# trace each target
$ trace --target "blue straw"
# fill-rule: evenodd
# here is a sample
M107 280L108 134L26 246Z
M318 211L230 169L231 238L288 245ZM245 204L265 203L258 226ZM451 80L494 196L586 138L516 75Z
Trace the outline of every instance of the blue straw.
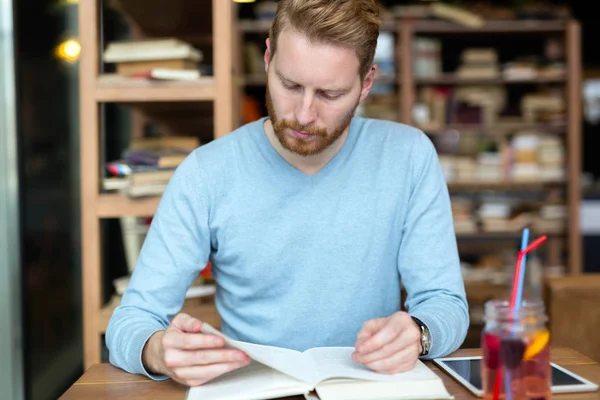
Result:
M526 262L527 255L524 255L522 261L520 272L519 280L517 290L516 304L515 305L516 310L519 310L521 305L524 282L524 276L525 272ZM521 252L528 246L529 238L529 228L524 228L523 230L521 246Z
M519 310L521 303L522 299L522 295L524 283L524 275L526 263L526 255L522 258L522 263L520 267L520 272L518 284L517 289L517 295L516 299L515 310ZM507 369L505 373L505 391L507 400L512 400L512 392L510 384L511 379L510 375L510 371ZM520 251L522 251L528 246L529 238L529 229L524 227L523 231Z

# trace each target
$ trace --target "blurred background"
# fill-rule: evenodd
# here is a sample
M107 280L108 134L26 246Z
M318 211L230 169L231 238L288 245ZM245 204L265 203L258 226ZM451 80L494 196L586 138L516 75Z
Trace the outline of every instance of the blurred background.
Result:
M53 399L59 397L91 364L108 360L102 332L125 287L158 200L173 170L187 152L265 114L264 43L276 1L167 0L0 0L0 319L0 387L7 388L10 399ZM384 22L376 57L381 71L371 96L359 107L359 115L405 122L423 129L437 147L451 194L457 237L473 323L464 347L479 347L483 301L507 294L523 227L530 227L533 237L549 234L548 245L528 258L528 295L548 297L550 280L600 273L600 136L600 57L595 40L600 33L593 1L401 1L383 0ZM218 320L211 301L214 288L209 267L186 294L186 307L204 318Z

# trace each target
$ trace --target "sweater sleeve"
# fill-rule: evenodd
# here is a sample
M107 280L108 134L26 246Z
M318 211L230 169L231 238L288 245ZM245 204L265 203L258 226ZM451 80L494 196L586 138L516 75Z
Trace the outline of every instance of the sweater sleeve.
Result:
M121 304L116 308L109 322L106 332L106 342L109 352L109 361L114 365L131 373L142 374L156 380L166 379L166 376L158 376L148 373L142 363L142 352L146 342L157 331L166 329L174 315L179 312L183 304L185 294L198 274L206 265L210 252L210 242L208 222L208 200L202 191L203 185L198 176L197 152L193 152L177 168L162 197L144 242L128 286L122 298Z
M402 282L407 294L405 305L409 314L416 317L426 324L429 329L431 337L431 347L427 358L442 357L458 349L465 339L469 323L468 306L461 271L449 195L447 187L435 148L429 139L422 132L415 140L411 154L412 182L403 229L402 242L399 249L398 266Z

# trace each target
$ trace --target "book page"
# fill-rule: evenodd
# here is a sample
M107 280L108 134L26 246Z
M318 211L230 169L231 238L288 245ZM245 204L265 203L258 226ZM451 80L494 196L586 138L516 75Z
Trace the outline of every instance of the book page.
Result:
M419 360L414 368L410 371L397 374L382 374L372 371L362 364L358 364L352 361L351 355L356 350L352 347L328 347L324 348L314 348L306 351L305 354L311 357L317 368L317 378L319 382L329 379L336 378L343 378L358 379L376 381L386 381L390 382L424 380L434 379L438 377Z
M202 327L203 332L222 336L229 346L242 350L251 358L263 364L286 374L298 380L311 384L316 381L316 373L311 363L311 359L300 352L294 350L271 346L260 345L234 340L228 337L205 322Z
M249 365L226 374L212 380L201 386L190 388L186 396L186 400L202 400L209 399L232 400L253 400L259 398L271 398L307 394L311 389L308 385L258 362L253 361Z

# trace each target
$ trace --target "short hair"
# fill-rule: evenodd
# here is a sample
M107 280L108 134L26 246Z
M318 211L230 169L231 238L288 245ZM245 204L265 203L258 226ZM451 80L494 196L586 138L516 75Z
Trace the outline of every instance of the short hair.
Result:
M336 45L352 49L356 52L359 63L359 73L361 80L365 77L373 62L380 30L381 22L378 0L280 0L269 35L271 46L271 58L275 55L278 37L284 28L288 27L306 36L311 41Z

